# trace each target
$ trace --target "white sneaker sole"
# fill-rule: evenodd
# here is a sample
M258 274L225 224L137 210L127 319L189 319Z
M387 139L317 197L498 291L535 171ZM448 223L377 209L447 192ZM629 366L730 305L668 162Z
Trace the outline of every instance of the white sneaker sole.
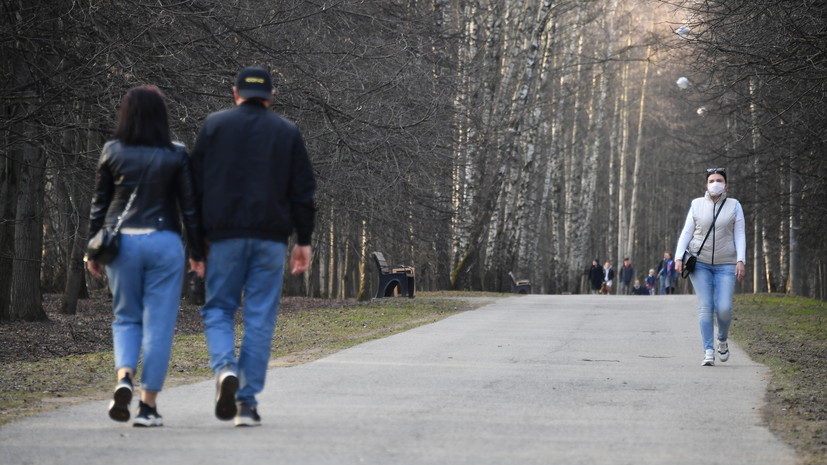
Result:
M163 421L161 417L145 418L141 417L137 417L134 421L133 426L136 427L156 427L163 426Z
M261 422L250 418L236 416L234 423L236 427L252 427L261 426Z

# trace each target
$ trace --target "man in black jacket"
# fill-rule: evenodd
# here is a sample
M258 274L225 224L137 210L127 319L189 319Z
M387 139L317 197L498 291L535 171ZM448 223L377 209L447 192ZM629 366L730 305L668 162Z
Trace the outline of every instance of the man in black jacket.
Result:
M239 72L233 89L236 107L211 114L205 119L198 135L192 157L196 189L202 208L202 219L209 246L206 280L207 298L202 312L212 368L217 378L215 414L221 420L235 419L236 426L256 426L260 424L255 396L263 390L280 297L287 242L293 231L297 232L297 244L291 254L290 265L292 274L300 274L308 268L311 255L310 242L314 224L313 198L315 183L312 167L299 130L293 123L268 110L275 94L268 71L257 67L247 67ZM234 315L240 304L244 292L244 335L238 358L235 354Z

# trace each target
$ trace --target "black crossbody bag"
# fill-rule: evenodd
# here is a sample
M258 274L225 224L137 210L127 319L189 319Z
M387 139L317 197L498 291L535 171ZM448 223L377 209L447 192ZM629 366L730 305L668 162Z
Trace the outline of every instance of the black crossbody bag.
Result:
M681 274L682 278L686 278L694 271L697 261L697 256L688 250L686 250L683 256L683 268ZM699 255L712 230L713 230L718 216L721 212L727 198L724 198L717 212L713 217L713 221L697 253Z

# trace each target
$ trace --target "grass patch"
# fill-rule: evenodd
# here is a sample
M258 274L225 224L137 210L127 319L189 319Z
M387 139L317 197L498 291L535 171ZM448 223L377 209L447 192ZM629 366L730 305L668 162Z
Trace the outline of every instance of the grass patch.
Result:
M475 308L482 304L435 296L423 295L413 299L382 299L367 303L336 307L336 301L331 301L331 308L312 308L280 314L273 344L271 366L280 366L304 363L369 340L385 337L421 325L437 321L454 314ZM115 382L112 351L106 351L31 361L4 363L0 368L0 425L18 418L61 406L84 401L107 399ZM207 379L212 376L209 366L209 357L203 333L176 336L165 388ZM237 336L240 345L241 331L239 326Z
M803 298L788 297L781 295L762 294L758 295L737 295L735 301L736 321L731 330L732 336L749 354L751 358L768 366L772 373L767 395L767 404L764 410L764 416L772 430L795 448L804 459L805 464L827 464L827 303Z

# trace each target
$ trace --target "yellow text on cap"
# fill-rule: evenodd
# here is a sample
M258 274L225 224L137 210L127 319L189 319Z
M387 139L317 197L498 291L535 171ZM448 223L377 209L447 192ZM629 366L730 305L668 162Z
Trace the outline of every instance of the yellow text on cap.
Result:
M252 77L247 77L246 79L245 77L245 82L251 82L263 84L265 82L264 78Z

